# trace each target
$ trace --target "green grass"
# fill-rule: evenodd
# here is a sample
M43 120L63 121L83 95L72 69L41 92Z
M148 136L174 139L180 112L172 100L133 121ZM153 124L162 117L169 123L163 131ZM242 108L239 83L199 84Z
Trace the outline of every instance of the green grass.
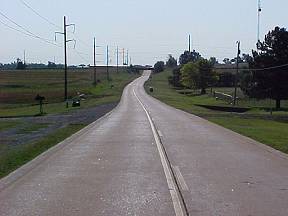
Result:
M45 137L39 141L19 146L12 147L8 148L8 147L4 150L0 151L0 178L3 177L31 160L43 152L47 150L56 144L62 141L66 138L83 128L86 125L80 124L71 124L66 127L61 129L56 132Z
M25 126L18 131L16 132L19 134L25 134L34 132L47 127L49 126L49 124L43 123L35 123L31 124L28 125L26 123Z
M17 127L17 126L21 124L21 122L19 121L12 120L10 121L0 121L0 132L6 130Z
M268 145L272 147L285 153L288 153L288 133L287 135L288 128L288 124L269 120L257 119L248 119L237 117L209 117L208 120L227 128L244 135L260 142Z
M197 106L197 104L223 106L230 106L226 101L216 100L208 94L206 95L196 96L192 94L185 95L179 93L179 90L175 89L168 85L167 79L171 72L172 71L167 70L158 74L154 74L145 85L147 93L169 105L174 107L199 116L206 119L223 126L236 132L252 138L260 142L268 145L283 152L288 153L288 112L286 111L273 112L271 117L269 110L270 104L270 100L263 100L259 101L245 98L242 92L238 92L243 99L238 105L242 107L249 107L252 109L244 114L239 115L239 114L216 111ZM233 88L215 88L215 90L226 93L230 93L233 92ZM282 104L284 108L288 108L288 102L284 100ZM153 93L149 92L149 86L152 86L154 89Z
M102 81L96 86L94 86L91 81L91 71L75 72L69 72L70 82L68 83L69 95L76 98L78 93L85 94L87 99L81 102L81 107L73 108L70 102L68 110L63 100L63 83L58 81L63 74L58 71L42 71L12 72L0 72L0 86L6 86L1 90L0 101L0 117L6 117L33 116L39 114L39 107L34 100L34 98L37 92L46 97L45 103L43 107L45 114L52 114L63 113L83 108L91 107L107 103L115 102L119 101L124 87L128 83L140 75L128 74L125 70L121 70L118 74L114 71L116 69L111 69L111 82L107 81L104 71L98 71L98 78ZM112 84L114 88L110 88ZM33 75L33 79L30 77Z

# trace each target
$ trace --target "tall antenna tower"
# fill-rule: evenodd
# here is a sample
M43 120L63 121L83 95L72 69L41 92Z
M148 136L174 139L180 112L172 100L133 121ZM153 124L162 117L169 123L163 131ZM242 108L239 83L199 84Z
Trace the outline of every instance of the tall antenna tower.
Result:
M260 42L260 18L262 10L261 1L262 0L258 0L258 22L257 37L257 43Z

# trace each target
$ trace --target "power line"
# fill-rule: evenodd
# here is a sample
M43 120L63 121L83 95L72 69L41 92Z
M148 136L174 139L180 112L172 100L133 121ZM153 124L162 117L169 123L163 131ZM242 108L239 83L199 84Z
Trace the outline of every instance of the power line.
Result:
M28 3L23 0L20 0L20 2L34 13L42 19L46 21L46 22L52 26L53 26L59 29L61 29L63 28L58 25L52 22L47 18L43 16L29 5ZM78 37L75 38L78 40L76 41L78 41L84 45L90 48L90 45L89 45ZM74 31L73 33L76 37L76 35L77 34L74 34Z
M20 28L20 29L14 28L16 27L11 26L4 22L0 20L0 23L7 27L8 28L12 30L16 31L32 38L41 40L42 41L51 45L58 46L56 47L62 48L64 48L63 47L57 44L52 42L49 40L39 36L28 30L21 25L16 22L4 14L0 11L0 15L15 25ZM90 61L86 59L88 58L86 58L81 55L87 55L88 57L88 54L81 52L75 49L73 49L78 56L83 60L87 62L89 62ZM21 28L23 30L20 30Z
M61 27L50 21L50 20L43 16L34 9L23 0L20 0L20 2L34 13L41 18L51 25L59 29L63 29Z
M89 61L89 60L81 55L84 54L80 52L75 49L73 49L78 56L83 60L88 63Z
M32 38L41 40L42 41L49 44L59 47L62 47L60 46L59 45L49 41L49 40L46 39L34 34L29 33L29 31L27 32L28 31L23 31L13 27L4 22L0 20L0 23L9 28L13 30L23 34ZM1 11L0 13L1 15Z
M288 63L286 64L275 66L263 68L256 68L254 69L244 68L240 70L244 71L259 71L270 70L274 69L283 68L288 66ZM215 70L235 70L238 68L230 67L232 68L228 68L222 67L224 68L218 67L220 68L214 67Z

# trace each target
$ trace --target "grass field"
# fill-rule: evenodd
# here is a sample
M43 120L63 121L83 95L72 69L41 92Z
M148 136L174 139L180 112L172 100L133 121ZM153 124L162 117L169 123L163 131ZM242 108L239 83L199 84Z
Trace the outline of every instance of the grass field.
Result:
M243 94L239 102L239 106L249 107L252 109L245 113L240 114L218 111L216 111L198 106L199 104L204 105L229 106L226 101L218 100L208 94L206 95L180 94L179 91L168 85L167 77L172 73L168 70L167 70L158 74L154 74L150 80L145 85L146 91L154 97L173 107L192 113L239 133L252 138L260 142L268 145L283 152L288 153L288 112L284 110L288 108L288 102L283 100L282 104L283 110L278 112L273 112L273 115L270 115L270 100L250 100L245 98ZM233 89L228 88L217 88L215 90L230 94ZM154 88L154 92L151 94L148 90L149 85ZM238 95L242 95L240 91Z
M65 108L64 97L64 81L63 70L56 69L58 70L40 70L18 71L0 71L0 117L11 116L20 116L35 115L39 113L39 107L37 101L34 100L36 95L39 94L45 97L44 112L49 114L65 112L79 108L72 108L70 103L69 109ZM106 103L115 102L119 100L123 89L125 85L136 77L137 75L127 73L125 69L120 70L119 74L116 73L116 68L109 68L111 81L106 81L106 68L97 68L97 77L101 82L96 86L92 85L93 69L87 69L69 70L68 75L68 94L70 98L76 97L80 94L85 94L86 100L81 103L81 108L84 108L98 105Z

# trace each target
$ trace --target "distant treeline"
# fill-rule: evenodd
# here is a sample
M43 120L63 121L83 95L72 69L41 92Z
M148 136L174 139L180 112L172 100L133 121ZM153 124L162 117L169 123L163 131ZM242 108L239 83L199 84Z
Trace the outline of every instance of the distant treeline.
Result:
M64 68L64 64L58 64L49 61L47 64L39 63L29 63L27 64L22 61L18 59L17 60L17 61L6 64L4 64L0 63L0 70L11 70L20 69L18 70L25 69L59 69ZM83 64L78 66L74 65L68 66L68 68L84 68L89 67L89 65L85 65Z

